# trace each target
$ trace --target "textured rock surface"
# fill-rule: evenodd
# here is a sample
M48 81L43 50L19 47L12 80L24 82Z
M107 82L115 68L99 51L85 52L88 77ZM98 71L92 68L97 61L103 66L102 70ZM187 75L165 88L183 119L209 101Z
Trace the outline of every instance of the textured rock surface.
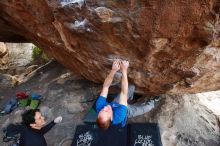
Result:
M0 42L0 68L1 68L6 64L8 63L8 50L5 44L5 43Z
M0 43L0 90L15 86L22 82L33 70L37 68L38 65L31 65L33 64L32 61L33 61L32 57L33 47L34 45L30 43ZM29 67L26 66L30 65L29 66Z
M0 90L5 90L5 89L13 87L17 85L19 81L18 80L15 76L12 76L8 74L1 74L0 72Z
M95 82L102 82L106 75L114 58L120 58L129 60L131 64L129 75L129 79L142 91L149 94L174 93L192 93L219 89L220 85L220 45L219 36L220 26L219 22L220 2L217 0L165 0L152 0L148 1L140 0L109 1L97 0L36 0L21 0L11 1L0 1L0 32L10 32L10 35L4 35L0 36L0 40L13 39L12 34L25 38L32 42L54 56L60 62L73 71Z
M9 51L8 50L9 56L9 65L13 66L14 67L23 67L27 65L28 64L30 64L33 59L32 58L32 54L34 45L30 43L6 43L6 47L7 47Z
M0 71L6 73L8 73L12 75L21 74L23 71L24 73L25 66L32 63L33 59L32 58L32 54L34 45L31 43L0 43L0 63Z

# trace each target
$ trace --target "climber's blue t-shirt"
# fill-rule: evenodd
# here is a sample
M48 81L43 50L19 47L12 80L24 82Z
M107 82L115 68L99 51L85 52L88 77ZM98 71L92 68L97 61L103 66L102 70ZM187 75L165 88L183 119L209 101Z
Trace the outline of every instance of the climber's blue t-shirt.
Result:
M127 111L127 106L123 105L113 101L114 102L109 103L107 102L105 97L101 96L99 96L96 102L96 110L98 114L104 106L109 105L112 107L113 113L113 117L112 124L115 125L120 124L121 122L121 126L124 127L126 123L127 117L126 115Z

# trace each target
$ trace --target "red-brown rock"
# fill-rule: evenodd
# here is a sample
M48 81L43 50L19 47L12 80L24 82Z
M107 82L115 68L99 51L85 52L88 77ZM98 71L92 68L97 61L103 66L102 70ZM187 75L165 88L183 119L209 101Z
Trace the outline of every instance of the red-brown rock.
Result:
M0 32L5 32L0 37L1 41L15 41L18 35L22 38L34 43L52 55L60 62L73 71L82 75L92 81L101 83L104 79L109 71L114 58L122 58L130 61L129 80L135 84L139 90L151 95L156 94L160 94L168 92L173 93L192 93L212 90L216 90L220 88L220 42L219 38L220 26L220 4L219 0L151 0L147 1L143 0L111 0L107 1L99 0L41 0L9 0L0 2Z

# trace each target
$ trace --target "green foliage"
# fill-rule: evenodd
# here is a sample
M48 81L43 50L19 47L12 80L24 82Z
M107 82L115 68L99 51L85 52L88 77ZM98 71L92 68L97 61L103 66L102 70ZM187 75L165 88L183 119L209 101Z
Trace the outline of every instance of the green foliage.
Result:
M42 49L39 48L35 46L36 47L33 47L32 55L32 59L35 60L39 59L42 55L43 53Z
M34 48L33 46L32 53L32 58L33 62L38 63L42 64L40 63L47 63L45 62L49 61L50 58L47 56L48 55L44 53L42 49L35 46Z

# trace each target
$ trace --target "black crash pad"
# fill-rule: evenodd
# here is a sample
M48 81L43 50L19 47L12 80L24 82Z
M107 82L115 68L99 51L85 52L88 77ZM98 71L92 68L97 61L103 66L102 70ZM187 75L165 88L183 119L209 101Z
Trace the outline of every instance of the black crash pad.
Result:
M73 139L72 146L162 146L158 124L154 123L146 123L140 124L136 123L134 124L129 124L125 127L116 126L112 126L107 130L103 130L98 128L97 125L78 125Z

